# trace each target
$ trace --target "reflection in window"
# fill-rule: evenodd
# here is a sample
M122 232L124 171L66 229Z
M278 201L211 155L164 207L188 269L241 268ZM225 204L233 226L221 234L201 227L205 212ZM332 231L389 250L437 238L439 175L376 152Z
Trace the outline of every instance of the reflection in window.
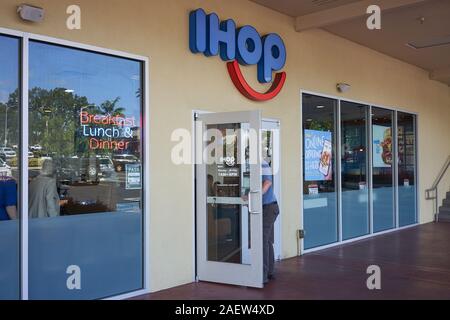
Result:
M31 299L54 298L62 299L101 298L142 288L142 168L141 109L142 105L141 88L141 62L32 41L30 45L29 137L30 151L29 162L30 272L30 295ZM82 290L69 290L65 285L67 268L72 265L79 266L82 272Z
M18 184L20 173L19 157L20 151L19 147L20 135L19 127L20 119L19 65L20 49L19 39L0 35L0 158L0 300L20 299L19 276L20 265L19 248L20 229L18 207Z

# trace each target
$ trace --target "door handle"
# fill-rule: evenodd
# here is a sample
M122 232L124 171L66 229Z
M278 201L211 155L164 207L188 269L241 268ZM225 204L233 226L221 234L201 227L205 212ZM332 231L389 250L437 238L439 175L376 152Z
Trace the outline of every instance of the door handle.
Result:
M260 213L262 212L253 210L253 204L252 206L253 201L252 200L252 196L255 195L259 194L262 191L258 190L253 190L255 191L250 191L249 194L248 202L249 204L249 213L252 214L262 214Z

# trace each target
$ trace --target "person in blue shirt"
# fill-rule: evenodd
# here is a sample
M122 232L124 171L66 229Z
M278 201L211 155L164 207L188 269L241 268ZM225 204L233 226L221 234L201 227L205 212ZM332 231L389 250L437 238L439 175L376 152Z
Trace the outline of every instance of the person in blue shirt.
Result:
M274 193L273 177L273 173L271 168L267 161L263 160L262 163L262 183L263 205L263 261L264 283L267 283L269 280L274 279L274 264L275 260L274 253L274 225L280 211L276 197Z
M0 221L13 220L17 219L17 185L15 180L11 178L7 178L1 177L0 180Z

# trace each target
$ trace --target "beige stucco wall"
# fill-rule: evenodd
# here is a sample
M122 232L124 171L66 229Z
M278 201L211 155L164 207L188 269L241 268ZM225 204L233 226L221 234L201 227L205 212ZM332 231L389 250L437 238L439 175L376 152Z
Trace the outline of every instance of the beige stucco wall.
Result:
M2 0L0 4L0 27L26 31L146 56L150 58L151 178L151 278L153 291L189 282L193 279L193 251L192 166L174 166L171 161L171 132L177 128L191 128L192 109L219 111L262 109L264 116L280 119L282 124L282 185L283 223L282 254L285 258L297 255L296 230L300 228L300 132L300 89L339 96L335 89L336 82L349 82L353 89L342 97L387 106L396 106L419 113L420 206L422 223L432 221L432 203L424 200L424 190L430 185L450 151L450 88L442 83L430 81L425 71L320 30L296 33L291 18L244 0L42 0L31 0L26 2L46 8L45 22L35 25L22 22L14 11L24 0ZM223 62L217 57L209 58L191 54L188 48L188 12L201 6L208 12L217 12L221 18L232 18L239 24L251 24L261 33L277 32L283 37L288 51L288 60L285 68L288 78L285 88L275 100L265 103L254 103L242 97L232 85ZM82 31L70 31L65 28L66 9L69 4L79 4L82 9ZM253 66L244 72L248 80L256 86L256 71Z

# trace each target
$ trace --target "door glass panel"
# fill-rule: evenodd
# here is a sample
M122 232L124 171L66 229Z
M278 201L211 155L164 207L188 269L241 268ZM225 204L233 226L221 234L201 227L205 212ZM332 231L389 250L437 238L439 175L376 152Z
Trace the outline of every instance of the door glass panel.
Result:
M368 106L341 101L341 148L342 152L341 156L342 176L342 225L343 239L346 240L369 234L369 201L368 172L367 161L368 157L367 142L367 118Z
M20 162L20 133L19 129L20 117L20 93L19 89L20 51L20 43L18 39L0 35L0 159L0 300L15 300L20 298L20 248L20 226L18 218L18 189Z
M335 167L336 169L336 140L335 119L337 102L336 100L305 94L303 94L303 166L304 182L303 187L304 201L303 205L304 219L305 239L304 244L306 249L312 248L333 243L338 241L338 221L337 200Z
M416 173L416 135L415 128L416 116L406 113L398 112L398 150L399 154L398 175L399 219L399 225L401 227L417 223L417 207Z
M29 172L29 294L31 299L87 299L102 298L141 289L143 285L143 256L142 137L142 64L137 61L38 42L30 41L29 139L30 147Z
M373 214L374 232L378 232L391 229L395 226L394 210L393 165L394 146L393 141L393 112L385 109L377 108L372 108L372 127L373 149Z
M251 264L250 251L251 247L250 234L250 218L248 208L248 199L250 188L249 136L249 123L244 123L208 125L207 130L207 150L209 159L207 167L207 256L209 261L243 264Z

